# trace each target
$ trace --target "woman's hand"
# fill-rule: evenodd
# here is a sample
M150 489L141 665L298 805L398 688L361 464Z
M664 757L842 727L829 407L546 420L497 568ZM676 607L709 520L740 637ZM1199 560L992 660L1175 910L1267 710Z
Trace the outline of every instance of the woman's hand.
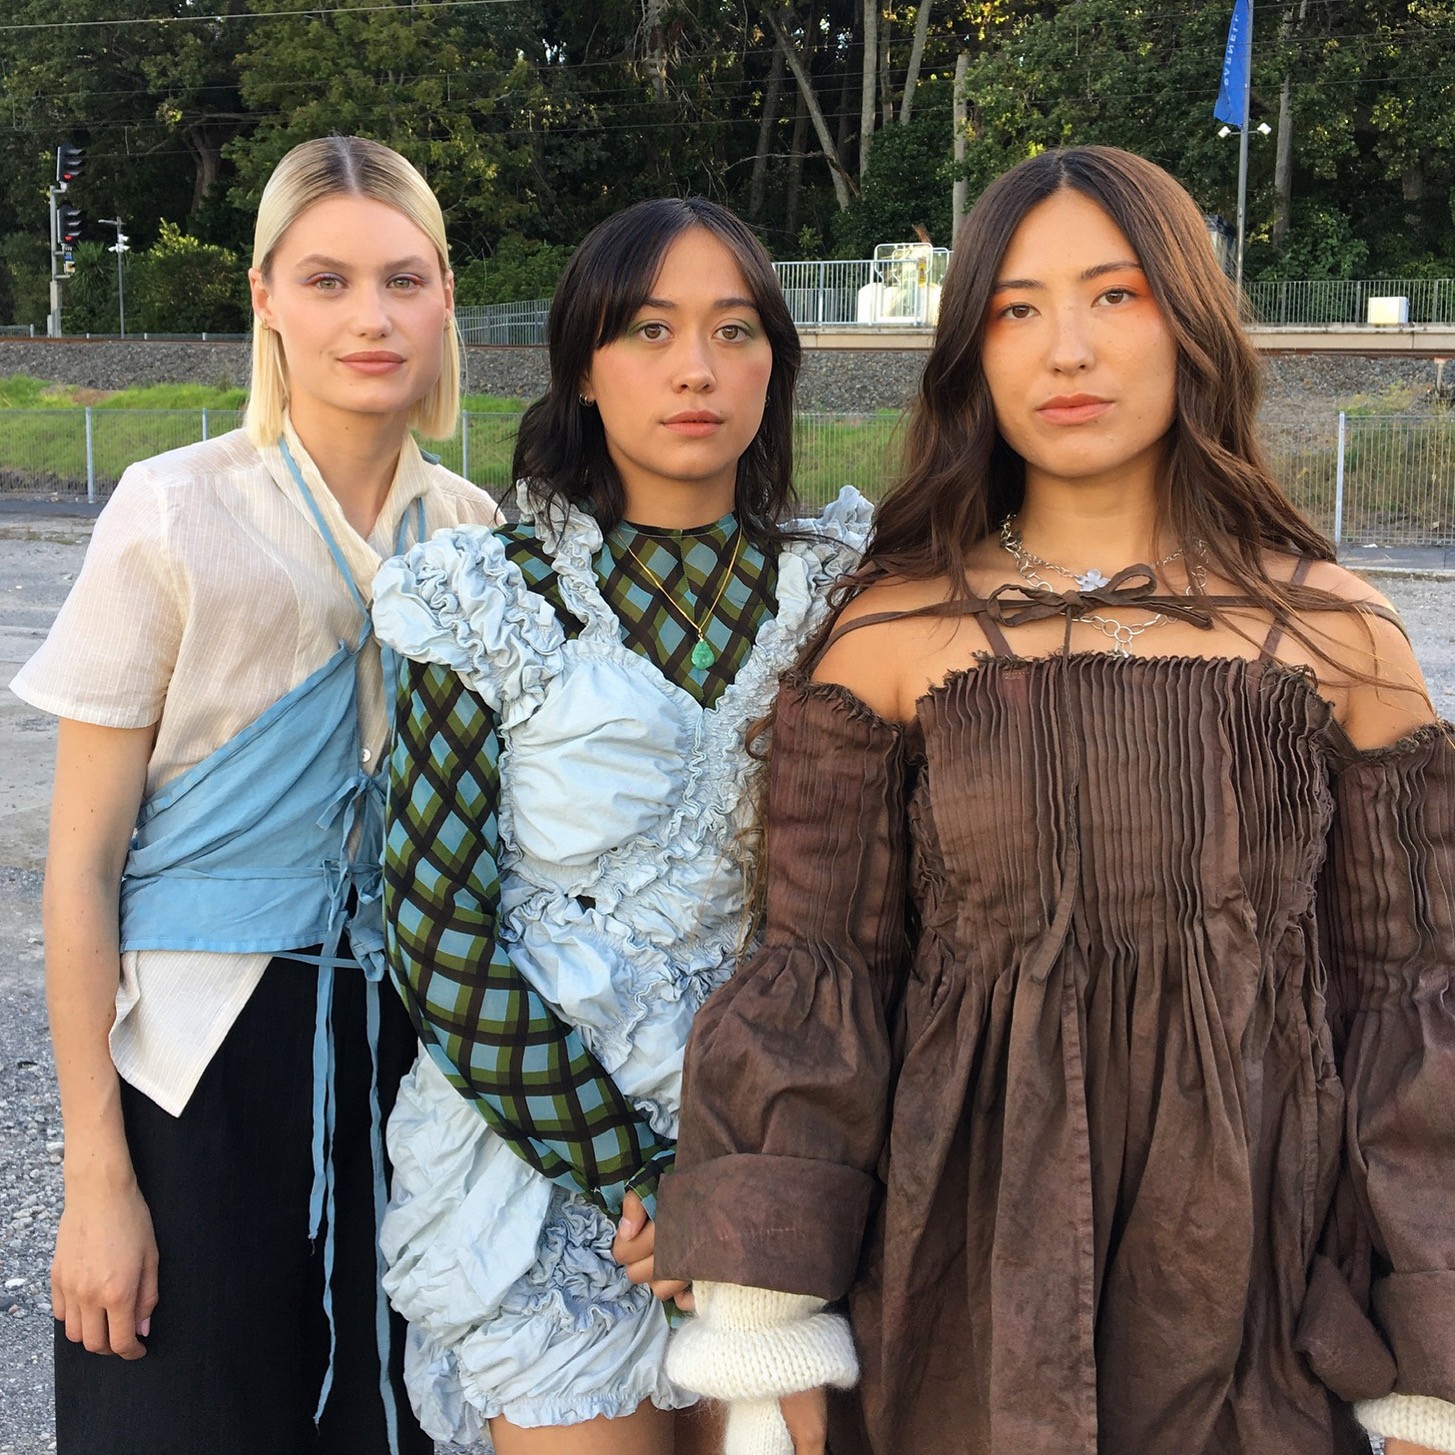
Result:
M686 1291L689 1285L682 1281L654 1279L655 1224L648 1216L644 1205L634 1191L627 1191L623 1206L623 1212L611 1250L614 1258L625 1268L630 1281L637 1284L648 1284L656 1298L663 1302L675 1299Z
M55 1317L64 1323L67 1338L98 1354L115 1354L130 1361L144 1357L147 1348L139 1341L149 1333L150 1316L158 1300L158 1254L149 1210L128 1167L119 1186L104 1174L88 1173L69 1179L51 1270L52 1303Z
M1384 1449L1385 1455L1439 1455L1428 1447L1420 1446L1405 1440L1394 1438L1387 1438L1384 1442Z
M825 1455L827 1423L827 1390L821 1387L785 1396L780 1400L780 1410L793 1442L794 1455Z

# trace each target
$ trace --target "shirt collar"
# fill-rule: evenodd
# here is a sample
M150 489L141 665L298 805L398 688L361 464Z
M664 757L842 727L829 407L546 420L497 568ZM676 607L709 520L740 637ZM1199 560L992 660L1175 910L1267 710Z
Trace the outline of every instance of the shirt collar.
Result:
M411 433L405 436L395 474L370 536L366 540L350 525L338 501L327 485L285 414L282 432L294 459L365 600L371 599L371 583L384 559L394 554L399 523L413 502L425 494L429 486L428 465ZM276 443L260 452L273 481L316 531L318 527Z

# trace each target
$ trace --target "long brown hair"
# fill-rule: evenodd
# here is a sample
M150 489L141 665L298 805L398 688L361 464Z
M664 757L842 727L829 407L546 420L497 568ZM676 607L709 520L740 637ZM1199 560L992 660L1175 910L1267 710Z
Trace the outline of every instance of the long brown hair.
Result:
M1002 258L1017 228L1030 210L1062 189L1073 189L1101 206L1131 244L1177 345L1176 408L1160 511L1173 539L1202 542L1206 561L1245 594L1286 609L1300 596L1270 578L1261 550L1265 545L1332 562L1335 548L1289 501L1271 475L1254 427L1261 388L1261 365L1241 326L1234 290L1216 262L1200 212L1187 192L1163 169L1122 149L1088 146L1048 151L1015 166L988 187L966 218L942 292L937 331L909 424L900 478L880 506L866 559L866 579L891 574L917 579L945 576L955 596L966 596L965 556L1023 503L1024 466L999 433L980 357L988 312Z

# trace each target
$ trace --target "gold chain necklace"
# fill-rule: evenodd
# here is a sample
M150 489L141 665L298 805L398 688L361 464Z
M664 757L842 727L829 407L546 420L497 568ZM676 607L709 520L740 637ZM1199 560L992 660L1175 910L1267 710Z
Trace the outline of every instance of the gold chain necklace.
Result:
M740 527L732 558L717 592L700 626L637 553L631 542L624 542L626 551L662 595L664 602L684 620L697 639L690 655L691 666L699 670L705 670L713 665L717 659L717 652L706 639L706 632L729 583L732 579L742 547L743 533Z

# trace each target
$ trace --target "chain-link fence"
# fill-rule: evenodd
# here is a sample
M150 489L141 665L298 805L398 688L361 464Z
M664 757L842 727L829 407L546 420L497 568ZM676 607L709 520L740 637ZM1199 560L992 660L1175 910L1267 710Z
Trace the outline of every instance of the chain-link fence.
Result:
M1294 442L1273 437L1268 443L1275 474L1287 492L1320 528L1342 544L1397 546L1455 545L1455 413L1418 416L1330 416L1326 437ZM237 428L240 416L233 410L147 410L97 408L0 411L0 493L106 496L129 463ZM821 506L847 484L877 500L893 477L904 417L893 410L861 414L800 414L795 421L795 480L805 506ZM518 413L465 412L453 438L430 446L444 464L499 497L508 494Z

